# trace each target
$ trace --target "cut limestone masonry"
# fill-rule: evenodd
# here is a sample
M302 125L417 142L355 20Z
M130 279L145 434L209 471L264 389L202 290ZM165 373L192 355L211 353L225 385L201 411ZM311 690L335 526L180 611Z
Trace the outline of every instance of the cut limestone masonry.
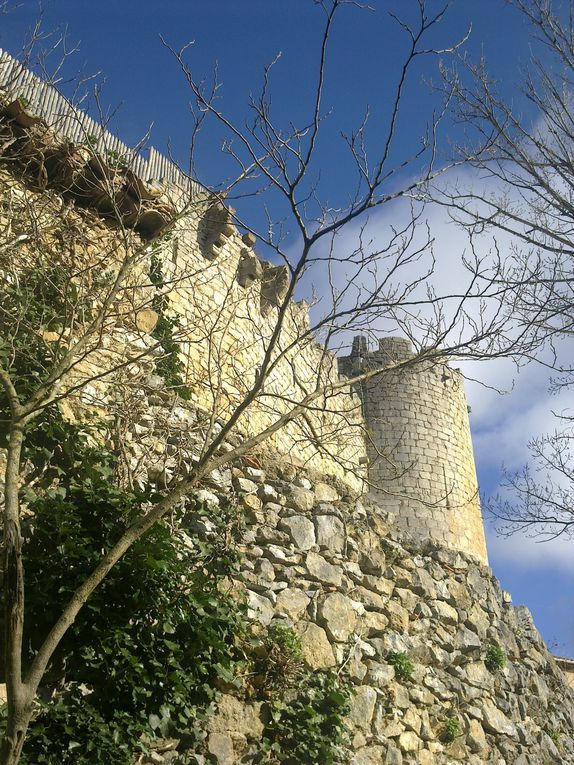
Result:
M486 549L468 415L462 375L443 362L415 359L409 341L399 338L382 338L377 351L369 351L363 338L354 341L352 354L339 362L348 374L358 374L373 368L386 367L387 371L382 375L364 383L359 390L367 429L368 476L370 492L379 505L394 512L399 526L421 540L428 537L445 545L469 553L486 563Z

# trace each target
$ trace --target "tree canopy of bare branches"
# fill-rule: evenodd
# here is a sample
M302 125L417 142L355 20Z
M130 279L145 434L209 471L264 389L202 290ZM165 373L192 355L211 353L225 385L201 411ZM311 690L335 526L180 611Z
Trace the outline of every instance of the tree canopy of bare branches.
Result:
M531 60L523 69L520 89L512 102L505 98L488 71L488 62L473 63L463 56L452 70L443 69L448 92L454 94L458 116L467 128L467 144L459 146L459 156L477 171L470 181L444 186L434 197L450 208L452 214L476 240L486 233L498 241L499 273L513 299L516 322L538 334L541 345L534 358L556 373L552 385L556 391L573 384L570 344L574 312L574 253L572 236L574 229L574 123L572 119L572 85L574 73L574 4L543 0L511 0L517 23L527 23L532 35ZM570 416L566 413L559 421L565 428L530 444L536 469L507 476L506 485L515 492L516 502L506 493L504 501L492 503L491 509L506 531L524 529L550 536L571 532L571 470L569 443L571 438Z
M533 467L527 466L519 473L506 473L503 492L508 499L501 497L491 502L490 509L497 520L502 534L511 534L519 530L534 531L543 540L550 540L561 536L570 537L574 532L574 492L572 482L572 442L574 435L571 416L561 415L560 420L560 428L549 434L531 441L529 447L534 463Z
M199 240L198 198L180 198L173 233L188 225L215 270L225 231L241 226L273 260L259 267L274 279L262 315L246 304L259 363L248 369L233 369L231 380L223 361L237 345L232 317L245 308L234 281L225 282L193 328L178 324L174 337L183 349L197 349L202 372L186 366L178 388L194 395L201 389L212 402L199 449L182 471L165 480L155 504L142 507L134 523L118 530L117 540L71 597L30 662L24 662L24 563L22 487L30 477L22 450L40 415L103 383L116 391L125 388L134 365L152 365L173 352L137 324L137 315L146 308L160 314L185 279L204 278L207 267L182 274L168 264L177 261L176 243L154 246L140 216L156 203L153 189L141 187L117 157L103 156L88 137L80 149L69 144L52 147L53 152L66 150L70 178L54 183L46 151L34 154L33 139L27 126L15 136L6 130L2 166L23 173L26 191L7 181L0 236L3 293L0 314L3 341L0 374L5 410L6 457L4 518L5 671L8 699L8 725L0 756L1 765L18 765L36 694L56 649L91 595L129 548L195 489L206 474L249 453L295 423L306 438L329 452L316 430L316 417L342 392L382 372L373 368L347 380L337 378L332 353L347 344L353 332L401 331L416 342L418 360L457 357L486 358L522 354L533 348L530 327L508 326L520 299L501 278L500 265L474 256L463 260L463 282L443 291L432 283L434 264L432 233L425 224L423 197L427 185L447 170L436 158L441 125L457 87L455 82L421 131L423 141L404 151L397 148L397 121L418 60L456 54L464 40L437 47L427 41L444 17L445 8L431 14L424 0L412 2L413 22L393 18L404 38L404 53L380 109L386 129L369 148L365 117L340 144L355 165L357 184L345 209L335 209L320 195L318 150L329 105L324 103L333 26L347 13L364 12L345 0L324 0L316 5L324 26L318 46L313 96L305 124L281 126L275 120L271 95L273 66L266 69L261 93L251 101L245 126L227 117L217 78L208 85L195 74L186 49L171 51L189 87L193 103L192 158L210 121L226 134L224 149L236 163L237 174L207 207L221 214L223 200L249 193L272 198L266 231L259 231L235 213L219 221L217 237ZM388 225L376 242L366 235L368 217L403 200L408 200L405 223ZM293 302L308 279L319 285L321 299L310 323L297 322ZM139 343L135 355L110 352L108 337L124 333L130 325ZM262 408L266 415L259 426L237 441L238 429ZM318 362L303 375L298 361L307 347L314 346ZM291 372L288 389L274 383L285 365ZM163 276L149 275L152 255L166 268ZM90 204L78 202L78 189L86 185ZM338 415L352 425L350 412L339 408ZM343 236L355 224L351 245ZM292 239L284 238L287 220ZM31 127L45 128L31 118Z

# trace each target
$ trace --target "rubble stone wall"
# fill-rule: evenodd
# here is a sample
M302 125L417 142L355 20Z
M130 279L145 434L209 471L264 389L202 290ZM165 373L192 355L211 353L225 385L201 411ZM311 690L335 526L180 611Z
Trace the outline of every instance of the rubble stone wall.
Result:
M574 695L564 675L542 641L525 606L514 607L488 568L471 556L445 548L433 541L422 545L396 526L394 514L374 504L346 496L343 484L279 464L262 470L242 465L210 475L203 498L209 502L225 502L232 493L246 514L247 526L243 540L242 584L252 620L266 627L278 621L292 627L301 638L303 657L312 670L331 669L346 673L354 688L347 722L350 733L347 762L351 765L452 765L460 761L472 765L545 765L574 763ZM207 757L199 753L196 761L230 765L255 761L267 719L265 701L242 698L240 690L223 694L208 726ZM400 677L390 657L393 653L405 654L414 666L408 677ZM499 645L505 657L504 666L489 666L489 648ZM451 741L445 733L446 721L457 719L457 732Z

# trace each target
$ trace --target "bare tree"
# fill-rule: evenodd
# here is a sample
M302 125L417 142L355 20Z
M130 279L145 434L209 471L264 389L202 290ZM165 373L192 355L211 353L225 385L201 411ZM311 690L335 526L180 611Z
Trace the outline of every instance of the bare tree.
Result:
M473 242L486 235L493 236L499 260L499 276L508 287L507 296L512 295L515 322L535 333L546 350L533 357L558 375L553 384L555 391L572 385L574 368L564 341L572 336L574 311L574 254L572 234L574 230L574 124L572 114L574 63L574 4L539 0L509 0L517 12L517 23L526 21L532 39L530 64L522 70L519 95L509 101L489 74L486 61L475 64L463 56L452 70L442 69L447 90L454 93L459 118L467 126L467 143L459 148L459 157L479 172L470 181L444 185L432 197L449 207L454 218L467 228ZM571 481L572 467L570 460L571 419L568 415L559 417L565 428L530 444L537 471L506 476L506 484L516 492L516 504L511 499L492 503L491 509L506 531L527 528L548 537L570 532L571 496L563 481ZM547 473L547 479L539 482L536 472Z
M490 503L489 509L499 523L499 531L506 536L519 530L533 532L543 540L551 540L561 536L570 537L574 532L574 489L572 473L573 456L571 446L574 435L571 416L560 416L561 429L531 441L529 446L534 462L534 475L531 468L527 466L517 473L506 473L504 484L505 495L510 494L510 501L500 497Z
M314 95L306 125L282 128L274 122L270 96L272 66L265 71L262 93L250 103L251 119L244 128L233 123L220 106L218 81L206 88L194 74L183 51L172 51L191 90L195 105L191 163L205 124L211 119L228 134L224 148L239 165L238 177L215 194L202 196L184 189L175 206L162 199L88 135L84 147L57 143L48 127L15 102L3 105L2 160L8 174L19 173L35 190L16 188L6 175L1 237L3 299L0 314L3 333L0 378L7 406L4 529L4 572L8 725L0 756L1 765L18 764L40 683L56 649L87 600L131 545L197 487L206 474L252 451L284 429L342 461L336 437L318 426L322 410L330 409L346 427L361 428L349 396L350 387L383 372L375 369L340 380L332 353L344 346L355 331L401 330L414 340L418 352L413 363L451 357L486 358L519 354L532 349L532 334L507 322L517 309L516 297L501 278L498 264L473 256L464 259L465 283L444 294L430 284L434 268L431 233L424 222L423 192L446 168L438 164L439 127L451 100L451 91L430 121L422 143L396 161L397 122L414 64L422 57L444 57L457 51L461 42L439 49L426 42L446 11L429 14L424 0L412 3L417 18L411 25L397 18L406 44L390 100L380 105L387 129L368 153L365 118L343 143L356 168L357 185L346 209L334 209L321 199L316 181L317 155L327 108L323 103L332 28L341 13L354 11L355 2L325 0L316 5L324 20L318 57ZM117 542L75 592L28 666L22 666L24 603L21 485L30 477L21 456L24 441L43 411L74 401L92 385L129 391L133 368L173 353L137 322L143 310L162 312L165 298L173 305L184 284L211 278L223 287L209 305L192 306L194 321L175 330L185 365L179 386L201 399L206 419L199 448L183 470L164 479L161 499L118 535ZM220 282L218 272L205 267L206 259L217 270L222 243L237 225L247 230L246 241L265 247L274 263L262 263L246 251L244 288L257 280L258 311L251 314L253 303L238 297L234 279ZM257 231L222 204L242 192L279 199L278 212L269 213L267 231ZM176 237L192 236L203 253L203 268L178 267L177 240L157 247L150 244L169 223ZM401 200L410 200L405 224L390 227L374 242L368 234L368 216ZM234 358L237 345L233 324L239 313L247 323L259 363L248 370ZM292 301L311 279L319 285L321 300L309 325ZM112 349L106 339L131 327L136 336L136 352L125 342ZM297 247L289 247L284 235L285 219L297 234ZM356 223L354 244L340 246L340 237ZM286 368L290 374L289 387L272 382ZM153 257L163 268L161 278L150 278ZM256 413L261 426L249 432L244 423ZM305 350L315 347L314 363L305 362Z

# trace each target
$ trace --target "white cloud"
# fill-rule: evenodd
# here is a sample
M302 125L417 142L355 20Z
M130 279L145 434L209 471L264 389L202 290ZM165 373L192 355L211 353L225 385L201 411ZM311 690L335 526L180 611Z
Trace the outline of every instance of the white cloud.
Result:
M567 410L574 412L574 389L565 389L558 395L549 394L547 374L540 374L540 369L532 365L522 371L515 380L514 388L503 396L489 390L481 390L478 384L471 385L468 397L472 408L471 423L477 461L482 469L497 468L503 463L508 470L518 470L528 458L528 441L554 430L560 424L551 412L558 413Z
M490 561L495 564L509 566L520 571L536 569L556 569L568 573L574 573L574 563L573 544L572 540L563 537L548 541L544 541L521 534L516 534L510 537L501 537L496 535L492 528L487 527L487 545Z
M345 339L366 330L389 334L409 334L424 345L434 341L434 327L441 325L443 330L450 327L442 345L452 347L469 342L486 327L500 308L500 298L490 296L499 289L494 282L488 286L488 280L498 256L512 253L512 239L507 235L497 232L495 249L493 235L486 235L471 244L467 232L450 218L446 207L438 204L429 204L424 207L405 198L398 199L345 226L332 241L321 240L311 254L322 259L308 270L299 292L301 297L310 298L312 283L321 302L312 312L313 322L331 308L329 283L340 290L348 290L346 306L350 307L359 292L371 293L376 286L384 285L382 295L390 295L390 303L407 286L407 291L395 309L375 311L371 317L363 315L355 325L348 328ZM450 180L454 183L463 179L464 186L472 185L471 174L460 171ZM475 256L483 260L480 278L476 278L468 264L474 262ZM359 251L364 253L370 265L361 271L356 264ZM483 350L490 350L487 337L479 344ZM429 287L433 289L437 300L431 301L428 292ZM294 245L290 255L296 258L298 248ZM418 217L412 232L413 211ZM485 374L484 366L480 369L479 376ZM326 262L331 257L328 273ZM403 242L407 248L401 252Z

